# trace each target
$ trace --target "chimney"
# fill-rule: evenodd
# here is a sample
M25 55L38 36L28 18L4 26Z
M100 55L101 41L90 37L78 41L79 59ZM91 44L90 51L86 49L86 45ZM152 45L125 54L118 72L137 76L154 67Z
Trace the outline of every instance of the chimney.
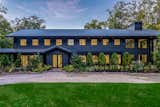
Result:
M142 22L135 22L129 26L128 29L131 30L142 30L143 29L143 25Z

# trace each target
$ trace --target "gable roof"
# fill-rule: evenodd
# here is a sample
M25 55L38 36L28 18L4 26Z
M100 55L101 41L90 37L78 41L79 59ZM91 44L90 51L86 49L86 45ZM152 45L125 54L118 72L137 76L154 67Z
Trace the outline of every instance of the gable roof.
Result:
M107 29L109 30L105 29L38 29L40 30L36 29L38 30L22 30L12 33L6 36L9 37L27 37L25 36L30 37L30 36L41 37L45 37L43 36L51 37L66 36L64 37L71 36L88 36L86 37L90 36L94 37L95 36L107 36L111 37L116 36L122 36L126 37L130 36L139 37L139 36L146 37L155 37L159 35L160 33L160 32L159 32L155 30L135 30L123 29L125 30L119 29Z

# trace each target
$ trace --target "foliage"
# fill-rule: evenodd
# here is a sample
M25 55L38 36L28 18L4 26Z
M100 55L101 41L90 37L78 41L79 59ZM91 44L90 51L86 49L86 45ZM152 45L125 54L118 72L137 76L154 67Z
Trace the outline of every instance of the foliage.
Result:
M12 63L13 65L14 60L14 56L12 54L8 55L10 54L1 54L0 57L0 67L5 68L3 67L10 66Z
M118 54L117 53L113 53L111 56L110 64L113 65L118 65Z
M35 16L31 16L29 17L24 17L21 19L17 18L14 20L12 22L14 26L14 30L16 31L24 29L44 29L45 27L44 23L46 22L44 20L39 18L40 17Z
M0 48L12 48L13 44L13 40L12 39L4 38L0 38Z
M104 53L100 53L98 59L98 64L101 65L105 65L106 64L106 60L105 55Z
M106 22L99 22L98 20L94 19L90 22L85 24L84 28L87 29L102 29L106 28Z
M64 66L63 70L64 68L64 71L69 72L73 72L74 70L74 69L73 65L66 65L68 66Z
M73 55L75 56L72 56L71 60L71 64L72 64L74 68L82 68L80 67L84 66L82 60L78 55Z
M88 53L86 59L86 65L91 66L93 65L92 54L90 53Z
M136 62L133 62L133 71L137 72L141 71L141 73L144 69L144 64L138 61L134 61Z

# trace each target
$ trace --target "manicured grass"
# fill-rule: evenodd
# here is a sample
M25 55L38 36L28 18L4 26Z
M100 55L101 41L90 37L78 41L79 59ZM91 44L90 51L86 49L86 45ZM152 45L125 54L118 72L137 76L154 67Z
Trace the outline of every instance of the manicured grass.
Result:
M29 84L20 84L10 85L0 86L0 107L160 107L160 84L111 84L107 83L97 84L92 84L86 83L88 84L76 83L42 83L40 84L33 83Z

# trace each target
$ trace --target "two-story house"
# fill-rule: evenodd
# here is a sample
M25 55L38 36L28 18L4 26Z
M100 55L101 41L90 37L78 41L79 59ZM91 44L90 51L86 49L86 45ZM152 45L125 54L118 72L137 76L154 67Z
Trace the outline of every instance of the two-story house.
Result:
M142 28L142 24L141 22L137 22L127 29L95 29L91 30L85 29L50 29L28 30L21 30L10 34L5 37L10 37L14 39L14 44L13 49L0 49L0 53L3 54L12 54L17 55L19 52L21 55L21 62L23 66L27 65L28 63L29 57L37 53L41 54L43 58L43 62L46 64L52 65L54 67L62 67L70 63L70 60L72 55L76 54L83 58L83 62L87 61L86 60L86 56L88 52L92 53L92 57L94 62L96 63L97 61L97 55L101 52L105 53L106 59L106 64L110 64L110 58L112 53L118 53L119 61L121 65L123 53L126 52L130 53L135 61L140 60L138 61L144 60L142 61L148 62L152 60L151 57L151 53L153 52L154 48L154 41L160 33L158 31L154 30L146 30Z

